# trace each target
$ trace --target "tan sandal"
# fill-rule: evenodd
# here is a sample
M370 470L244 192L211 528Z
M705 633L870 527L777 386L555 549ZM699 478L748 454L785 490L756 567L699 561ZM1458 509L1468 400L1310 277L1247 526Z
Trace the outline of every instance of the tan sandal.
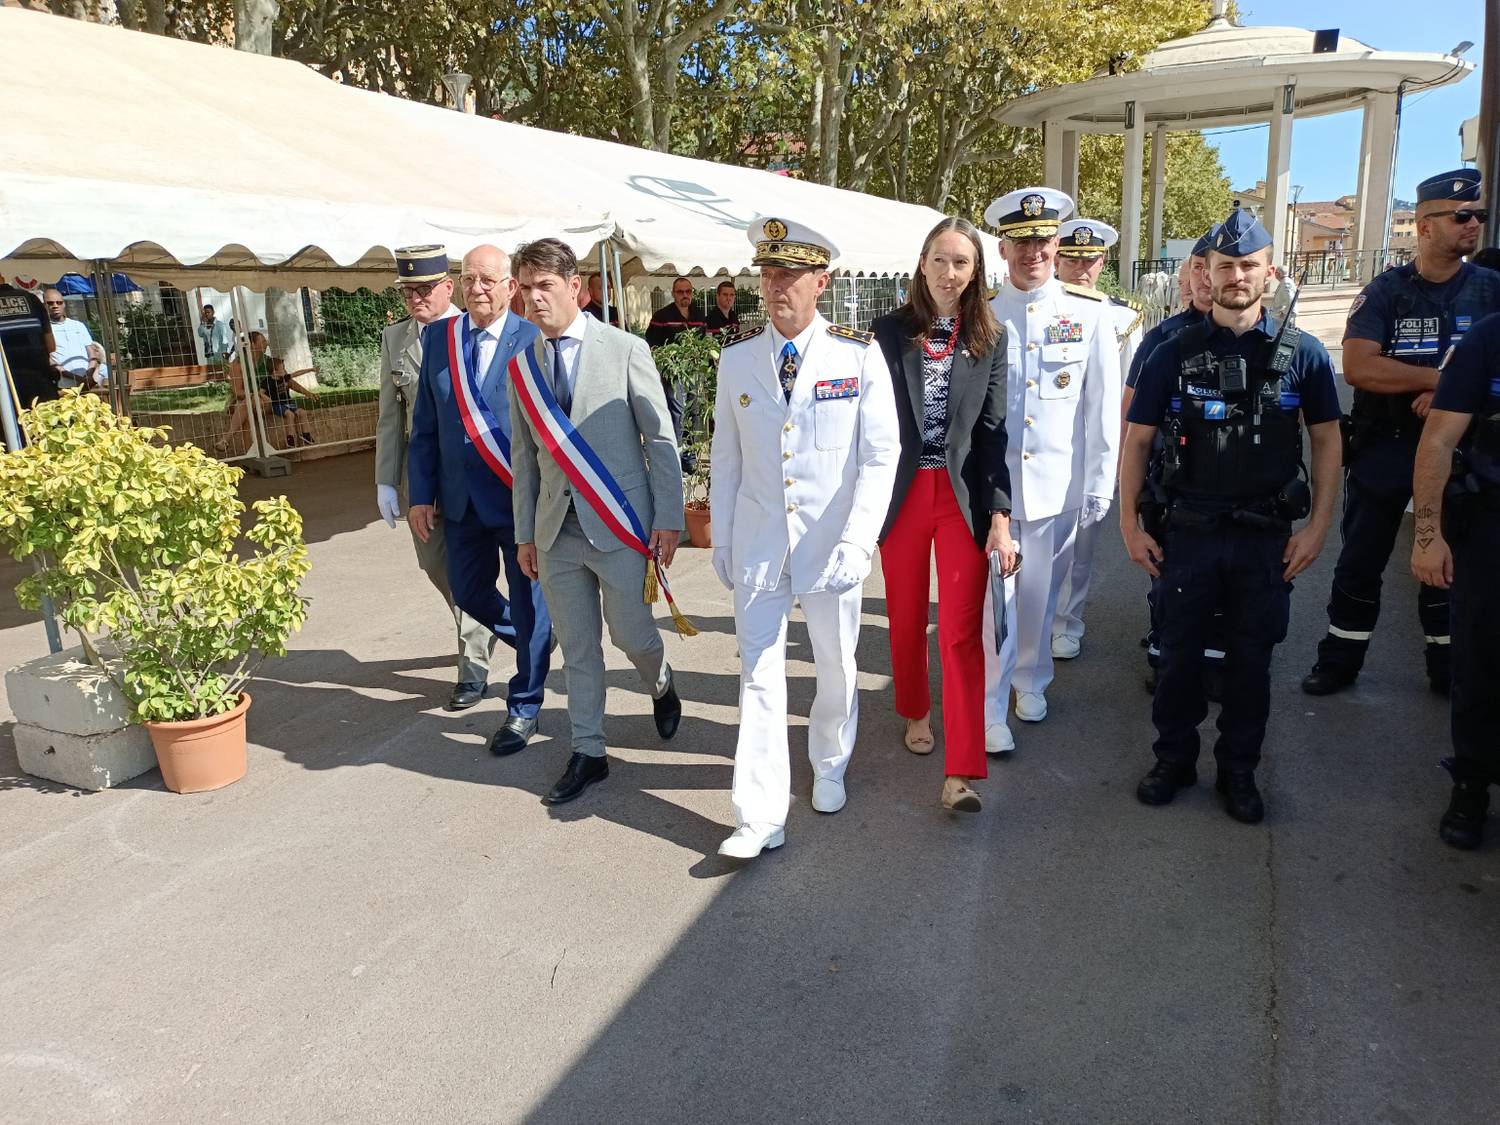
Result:
M979 794L969 786L969 779L955 776L945 777L942 795L942 803L945 808L963 812L979 812L983 806Z
M935 741L931 730L930 715L920 719L907 719L904 737L904 744L909 751L918 755L927 755L933 752ZM918 723L926 724L926 733L922 735L917 728Z

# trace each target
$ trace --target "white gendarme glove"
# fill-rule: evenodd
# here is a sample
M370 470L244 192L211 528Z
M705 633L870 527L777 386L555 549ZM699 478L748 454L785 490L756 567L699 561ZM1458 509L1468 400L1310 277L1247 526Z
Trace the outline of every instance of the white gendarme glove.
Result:
M842 593L862 584L870 573L872 560L870 554L857 545L847 541L839 542L826 573L825 587L829 592Z
M733 590L733 583L731 575L731 550L728 546L713 547L712 564L715 573L726 589Z
M394 529L399 512L399 504L397 490L392 486L384 484L377 484L377 505L380 513L390 528Z
M1080 517L1080 526L1086 527L1104 520L1110 510L1112 502L1112 498L1090 495L1085 498L1085 502Z

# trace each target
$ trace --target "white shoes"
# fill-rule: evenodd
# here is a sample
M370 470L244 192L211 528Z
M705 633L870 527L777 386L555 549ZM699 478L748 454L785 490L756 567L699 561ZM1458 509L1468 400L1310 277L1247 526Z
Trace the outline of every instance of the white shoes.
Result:
M1039 722L1045 719L1048 713L1047 704L1044 694L1036 692L1018 692L1016 697L1015 712L1017 718L1025 722Z
M1015 740L1007 724L1001 723L985 727L985 750L988 755L997 755L1009 753L1015 750Z
M814 781L812 792L812 806L815 811L828 814L836 813L846 804L846 791L842 782L820 777Z
M1051 652L1054 659L1070 660L1079 656L1081 649L1081 642L1080 638L1065 634L1053 634L1051 638Z
M770 824L748 824L741 826L719 846L718 854L728 858L744 860L755 858L764 850L778 848L785 843L784 827Z

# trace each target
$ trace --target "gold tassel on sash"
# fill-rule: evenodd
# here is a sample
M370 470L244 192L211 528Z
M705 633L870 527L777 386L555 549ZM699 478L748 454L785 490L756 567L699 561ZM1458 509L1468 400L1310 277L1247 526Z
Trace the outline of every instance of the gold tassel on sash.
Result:
M654 560L648 560L643 596L646 604L651 605L660 600L661 592L657 571L659 564ZM677 632L684 637L698 636L699 631L693 624L677 607L674 601L669 594L666 600Z

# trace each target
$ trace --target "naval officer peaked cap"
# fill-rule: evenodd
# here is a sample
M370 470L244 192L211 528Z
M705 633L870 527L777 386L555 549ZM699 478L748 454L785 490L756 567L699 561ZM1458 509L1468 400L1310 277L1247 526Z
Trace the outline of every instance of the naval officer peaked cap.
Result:
M1065 193L1046 187L1027 187L1006 194L994 200L985 211L984 221L1000 234L1013 239L1038 238L1050 238L1057 233L1060 222L1074 213L1074 201Z
M751 265L762 266L770 265L796 269L827 268L839 252L832 241L805 224L785 217L758 215L750 221L745 232L754 249Z
M444 245L423 245L399 248L394 251L397 267L397 283L422 283L439 281L449 276L449 259Z
M1058 252L1060 256L1087 258L1102 256L1107 249L1115 245L1119 238L1118 232L1108 224L1098 220L1080 218L1064 221L1058 231L1060 242Z
M1214 252L1231 257L1244 257L1271 245L1272 240L1267 230L1253 214L1237 207L1219 227L1211 248Z
M1417 203L1438 200L1451 200L1463 202L1474 202L1480 200L1481 174L1479 170L1471 168L1461 168L1427 178L1417 186Z

